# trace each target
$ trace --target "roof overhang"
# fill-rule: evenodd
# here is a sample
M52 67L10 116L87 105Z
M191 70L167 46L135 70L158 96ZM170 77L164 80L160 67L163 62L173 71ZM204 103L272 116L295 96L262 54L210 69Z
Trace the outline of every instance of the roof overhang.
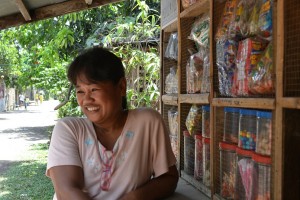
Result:
M88 9L101 6L108 4L123 1L121 0L0 0L0 30L6 29L12 27L41 20L55 17L70 13Z

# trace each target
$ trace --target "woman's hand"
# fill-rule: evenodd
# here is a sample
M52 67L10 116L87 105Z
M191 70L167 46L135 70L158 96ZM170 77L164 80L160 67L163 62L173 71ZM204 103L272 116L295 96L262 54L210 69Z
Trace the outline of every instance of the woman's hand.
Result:
M173 194L177 186L177 184L179 177L177 169L175 165L170 167L168 172L158 177L152 179L139 188L133 191L128 193L121 198L120 200L147 200L162 199L167 197Z

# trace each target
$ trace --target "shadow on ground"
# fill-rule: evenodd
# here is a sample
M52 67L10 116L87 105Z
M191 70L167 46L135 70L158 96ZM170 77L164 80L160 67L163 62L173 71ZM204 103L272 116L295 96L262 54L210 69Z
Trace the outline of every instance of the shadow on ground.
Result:
M36 127L23 127L12 129L7 129L0 131L0 134L17 133L17 135L11 136L10 140L11 139L17 139L21 137L28 141L33 141L44 140L49 139L49 136L54 126L46 126L38 127L34 126Z

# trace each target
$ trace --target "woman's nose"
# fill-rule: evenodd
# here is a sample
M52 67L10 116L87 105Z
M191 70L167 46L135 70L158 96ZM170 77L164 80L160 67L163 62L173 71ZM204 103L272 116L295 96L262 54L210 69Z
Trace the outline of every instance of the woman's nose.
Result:
M84 100L93 100L93 97L92 92L86 92L84 96Z

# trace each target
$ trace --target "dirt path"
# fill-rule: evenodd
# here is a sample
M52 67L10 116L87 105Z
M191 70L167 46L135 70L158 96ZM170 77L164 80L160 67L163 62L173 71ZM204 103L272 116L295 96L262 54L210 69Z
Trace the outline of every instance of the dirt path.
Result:
M58 105L58 101L51 100L53 101L45 101L40 105L30 105L26 111L24 107L14 111L6 112L0 112L0 175L3 171L7 170L12 163L20 160L20 154L25 152L30 145L37 143L45 143L49 141L48 131L50 127L54 126L56 119L56 111L54 111L54 107Z

